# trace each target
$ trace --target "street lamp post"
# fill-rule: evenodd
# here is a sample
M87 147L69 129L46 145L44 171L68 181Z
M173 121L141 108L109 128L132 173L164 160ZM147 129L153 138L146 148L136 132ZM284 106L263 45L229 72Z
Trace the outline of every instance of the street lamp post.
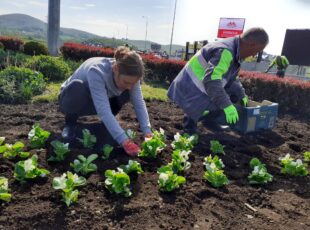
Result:
M146 19L146 25L145 38L145 45L144 48L146 52L146 47L147 35L148 21L148 17L147 16L143 16L141 17Z
M173 19L172 29L171 36L170 44L169 53L170 57L171 56L172 48L173 37L174 27L175 20L176 10L177 4L177 0L175 0L174 14Z

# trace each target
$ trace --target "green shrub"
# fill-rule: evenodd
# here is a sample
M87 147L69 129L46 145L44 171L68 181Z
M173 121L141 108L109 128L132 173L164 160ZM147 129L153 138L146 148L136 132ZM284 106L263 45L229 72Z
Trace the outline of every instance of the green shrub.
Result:
M70 67L71 71L70 75L72 75L75 71L75 70L79 68L79 66L83 63L82 59L81 61L76 61L68 59L63 61L66 63L68 63L66 64Z
M0 50L4 50L4 46L2 42L0 42Z
M19 52L9 51L5 51L0 49L0 69L3 69L10 66L23 67L26 62L27 59L31 57L27 55Z
M24 53L30 55L47 55L48 53L47 47L43 44L35 41L32 41L25 43L24 48Z
M44 91L45 87L45 83L44 78L42 74L31 70L26 68L20 68L11 66L0 72L0 103L25 103L30 100L32 96L40 94Z
M70 67L63 61L61 59L49 56L39 55L41 56L35 56L28 60L25 66L26 67L35 70L40 71L48 81L56 81L65 79L70 76L71 71Z

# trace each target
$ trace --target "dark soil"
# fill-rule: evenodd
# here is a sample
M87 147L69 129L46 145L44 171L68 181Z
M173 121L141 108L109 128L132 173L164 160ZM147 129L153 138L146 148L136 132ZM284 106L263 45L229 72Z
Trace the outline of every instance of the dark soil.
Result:
M89 176L85 187L80 187L79 201L68 208L61 201L60 192L53 189L51 185L52 179L71 169L69 164L80 154L88 155L98 151L84 150L76 144L64 163L50 163L46 160L52 152L51 148L30 151L39 155L39 166L52 171L48 178L36 180L22 185L13 179L13 171L14 161L10 161L0 156L0 175L9 178L9 184L12 194L12 202L0 204L0 229L191 229L310 229L310 177L292 177L280 174L279 157L289 153L294 157L301 158L304 151L310 151L310 122L296 120L288 115L280 117L273 131L266 131L255 134L241 135L232 131L212 132L202 127L199 144L195 147L190 159L192 166L185 174L187 181L179 190L168 194L159 192L157 168L170 161L171 148L170 144L175 133L182 130L181 122L183 117L181 110L168 103L156 102L147 102L151 123L154 129L164 128L167 135L167 149L155 160L136 159L142 164L145 173L132 178L132 197L126 198L110 194L104 187L104 170L114 169L120 164L127 163L129 157L116 145L110 160L105 161L100 158L95 161L99 168L98 172ZM50 103L46 104L22 105L1 105L0 118L0 136L5 136L7 144L20 140L27 144L26 150L30 150L27 135L33 124L37 122L45 129L53 132L49 141L60 138L60 133L63 126L63 115L57 111L57 104ZM230 180L230 184L223 188L215 189L202 179L204 171L203 158L210 153L209 141L213 139L218 139L225 147L226 155L222 157L225 166L225 172ZM273 182L264 186L250 186L247 180L250 169L248 163L252 157L258 157L267 167L269 172L275 176ZM125 130L129 128L138 131L138 124L132 107L127 105L117 117ZM80 128L86 127L97 134L100 145L109 141L109 137L103 136L100 121L95 117L82 118ZM136 141L141 143L142 139L140 131Z

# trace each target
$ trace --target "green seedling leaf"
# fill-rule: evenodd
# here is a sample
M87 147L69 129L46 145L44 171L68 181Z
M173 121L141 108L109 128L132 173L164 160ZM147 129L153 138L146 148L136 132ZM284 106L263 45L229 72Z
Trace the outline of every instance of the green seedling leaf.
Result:
M125 131L126 135L131 139L134 139L135 138L137 133L134 131L130 129L129 129Z
M190 162L188 162L189 158L189 155L191 151L189 149L188 151L184 150L177 149L173 151L172 156L172 161L167 165L170 165L174 173L184 172L184 171L188 170L191 166Z
M35 149L36 148L42 148L44 147L46 142L50 135L50 132L47 131L42 129L39 124L36 124L32 126L32 128L28 134L28 139L30 140L30 144L31 148Z
M96 143L97 140L95 135L92 135L88 129L83 129L82 131L83 135L83 139L77 138L82 144L84 148L92 149Z
M171 192L180 187L180 185L186 182L186 180L183 176L179 176L173 172L170 166L164 166L160 168L159 168L158 172L159 176L158 183L161 190L165 192Z
M5 137L0 137L0 146L4 143L5 139Z
M188 150L192 150L194 146L194 145L198 143L198 135L193 135L191 136L185 133L186 134L181 135L178 133L177 132L174 136L174 140L171 144L171 145L173 149Z
M224 171L220 169L218 169L214 163L210 163L212 164L206 164L206 170L203 179L207 180L212 186L218 188L228 184L230 182L224 173Z
M79 159L74 160L74 162L69 165L74 169L74 171L77 173L81 173L82 175L86 175L92 172L97 171L97 167L96 164L92 163L92 162L98 158L98 155L96 154L90 154L86 159L83 155L79 155L78 158Z
M105 187L112 193L114 193L122 195L126 197L128 197L132 194L129 188L130 182L130 178L127 173L125 173L122 169L118 168L118 171L112 170L106 170L105 173L106 180L105 181Z
M82 176L80 177L76 174L74 174L68 171L69 172L65 173L60 177L55 177L53 180L52 185L55 190L62 190L62 201L69 207L72 203L77 202L79 193L79 191L75 188L86 184L86 179Z
M210 155L204 158L204 163L202 163L206 166L212 164L210 163L214 163L217 168L219 169L223 169L225 166L221 159L216 155L213 157Z
M279 158L281 166L282 166L281 171L281 173L286 174L288 174L294 176L304 176L308 175L307 164L305 163L303 163L301 159L297 159L295 162L294 159L290 157L290 154L287 154L285 157L281 158Z
M23 152L24 144L21 142L16 142L16 143L12 145L10 144L6 144L2 146L0 146L0 153L3 153L3 157L10 159L13 159L17 157L26 158L30 156L30 153L28 152Z
M106 144L103 146L103 154L102 158L105 160L109 159L110 155L114 148L113 147L113 146Z
M8 179L4 177L0 176L0 200L2 200L6 202L9 202L11 199L11 194L9 192L8 183Z
M250 166L253 170L248 177L250 184L266 184L272 181L273 177L272 175L268 173L266 168L264 163L263 165L258 158L252 158L250 162Z
M156 158L158 153L160 152L166 147L165 140L164 130L162 129L159 130L161 131L153 131L153 135L152 138L149 138L144 141L141 146L142 147L141 151L138 155L139 157Z
M210 149L212 153L218 155L216 154L221 154L225 155L224 148L225 146L221 144L218 140L211 140L210 143Z
M37 155L33 155L32 157L24 161L20 161L15 164L14 176L16 179L17 180L21 182L24 182L29 179L34 179L38 177L44 177L49 174L49 171L45 169L41 169L37 167L38 165L37 161L38 159Z
M306 162L310 162L310 151L308 151L304 153L304 161Z
M134 172L138 174L142 173L143 171L139 162L133 160L129 160L128 164L126 165L120 165L118 168L122 170L126 173L129 174Z
M57 141L52 141L51 144L53 146L53 150L55 154L55 156L51 156L48 160L49 161L55 161L60 162L58 161L63 161L69 152L70 152L69 147L69 143L66 143L66 144L56 140Z

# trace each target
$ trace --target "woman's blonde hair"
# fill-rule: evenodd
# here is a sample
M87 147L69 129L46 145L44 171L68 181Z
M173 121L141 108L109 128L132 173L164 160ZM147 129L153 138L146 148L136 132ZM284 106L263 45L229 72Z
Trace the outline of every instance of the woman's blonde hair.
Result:
M137 76L141 79L144 75L144 65L141 56L134 51L132 51L127 47L123 46L119 46L116 50L114 54L114 57L116 61L116 64L118 68L120 74L132 76Z

